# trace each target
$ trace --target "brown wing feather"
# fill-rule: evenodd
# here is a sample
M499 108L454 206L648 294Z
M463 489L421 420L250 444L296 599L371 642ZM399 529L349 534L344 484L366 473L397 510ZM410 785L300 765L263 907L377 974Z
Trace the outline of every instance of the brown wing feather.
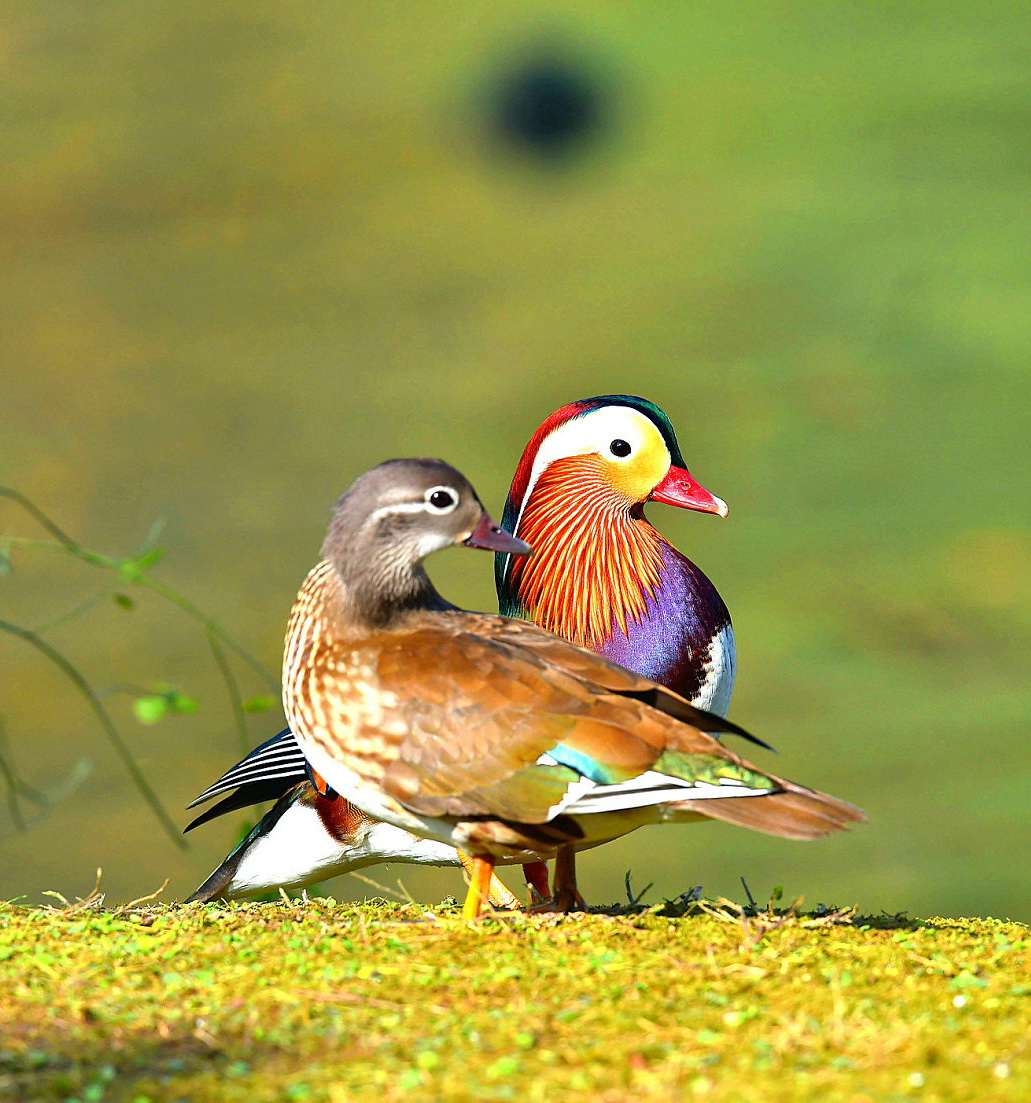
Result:
M539 756L562 743L630 775L649 770L665 749L743 761L706 732L739 730L735 725L694 708L683 698L590 652L526 623L488 614L418 612L398 627L350 640L320 629L303 641L306 670L298 686L316 740L410 810L429 816L500 817L514 823L544 824L573 772L533 770ZM669 815L700 814L791 837L812 838L863 818L851 805L767 775L782 791L763 797L709 799L668 806Z
M775 779L785 788L781 791L765 796L727 798L716 800L685 801L669 807L674 811L696 812L724 821L782 837L804 840L819 838L846 828L849 824L866 822L865 813L853 804L782 779Z
M638 697L654 689L654 684L601 658L523 623L486 614L423 614L407 630L383 632L364 643L374 655L378 684L398 702L396 720L407 733L397 742L397 759L386 768L383 784L388 792L412 810L431 815L501 814L530 823L544 821L567 783L560 777L542 788L538 771L519 775L560 742L629 775L647 771L667 746L689 753L706 753L738 763L739 758L685 718L691 715L706 723L710 717L670 693L668 699L681 705L678 718Z
M464 614L473 617L495 636L515 643L549 663L554 663L597 688L638 698L652 707L705 731L735 734L764 747L768 746L728 719L697 708L677 693L606 659L601 655L569 642L529 622L488 614Z

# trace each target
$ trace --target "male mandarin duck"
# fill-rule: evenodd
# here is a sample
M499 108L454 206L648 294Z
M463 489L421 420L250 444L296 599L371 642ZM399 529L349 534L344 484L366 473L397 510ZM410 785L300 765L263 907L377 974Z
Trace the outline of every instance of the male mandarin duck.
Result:
M715 818L790 838L817 838L866 818L856 806L767 773L731 752L707 732L748 733L657 684L524 620L457 610L436 592L422 564L430 553L460 544L524 556L531 548L493 523L466 478L441 460L390 460L361 476L337 502L318 564L309 572L292 610L286 634L283 674L285 712L296 740L316 774L370 816L425 838L453 846L472 855L473 871L462 915L475 919L488 896L495 863L539 860L609 840L644 824Z
M495 554L495 574L501 614L526 619L679 693L700 709L727 715L737 665L730 613L711 580L656 531L643 515L648 500L726 516L727 505L697 483L688 471L668 416L653 403L633 395L608 395L571 403L552 414L531 438L517 468L503 514L503 526L533 546L532 557ZM581 905L570 851L561 855L552 900L558 909ZM546 871L527 868L527 880L538 890Z
M535 553L528 558L497 554L494 562L501 614L526 619L678 692L700 708L726 715L735 676L734 640L729 611L711 581L651 526L643 514L648 500L726 516L727 505L702 487L690 476L668 417L656 405L635 396L614 395L575 402L555 412L537 430L520 459L503 514L503 526L532 545Z
M725 715L733 683L736 657L729 613L711 581L643 519L647 499L726 516L726 505L695 482L688 472L668 417L653 402L618 394L574 402L551 414L534 433L519 462L505 508L504 523L536 546L531 560L496 554L496 579L502 613L535 621L677 691L700 707ZM252 895L282 886L296 888L378 861L405 861L455 865L459 857L448 847L409 837L376 823L341 798L320 796L307 779L304 757L288 729L257 748L192 803L191 807L231 790L237 790L193 821L187 830L221 814L262 800L281 799L190 899L195 900ZM539 899L548 896L546 867L528 866L526 875ZM497 902L510 907L514 898L497 884Z

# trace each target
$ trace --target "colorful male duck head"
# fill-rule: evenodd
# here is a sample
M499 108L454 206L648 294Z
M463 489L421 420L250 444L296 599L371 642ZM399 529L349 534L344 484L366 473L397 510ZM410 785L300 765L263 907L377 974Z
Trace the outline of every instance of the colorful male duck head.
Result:
M540 425L525 448L512 482L502 524L513 532L527 503L537 491L541 475L558 464L558 470L551 475L549 490L557 495L563 486L596 486L603 495L598 504L609 510L638 511L650 500L726 517L727 504L701 486L689 473L670 420L658 406L643 398L626 395L605 395L573 402L557 410Z
M729 632L729 614L714 587L697 568L671 546L644 518L644 506L650 500L726 517L727 504L700 485L689 473L668 416L651 401L628 395L607 395L570 403L547 418L529 441L515 474L502 524L535 548L529 559L499 554L495 566L501 613L531 620L566 638L640 671L691 696L700 664L713 642ZM718 696L729 701L729 687Z

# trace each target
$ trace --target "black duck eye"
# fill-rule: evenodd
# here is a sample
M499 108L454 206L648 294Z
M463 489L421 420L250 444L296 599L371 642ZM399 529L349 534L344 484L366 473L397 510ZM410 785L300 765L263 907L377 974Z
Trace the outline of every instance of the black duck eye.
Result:
M435 487L426 492L424 499L431 512L443 514L450 512L456 507L458 500L456 492L446 487Z
M632 449L630 444L625 440L617 438L611 441L609 448L612 454L619 458L624 458L629 455Z

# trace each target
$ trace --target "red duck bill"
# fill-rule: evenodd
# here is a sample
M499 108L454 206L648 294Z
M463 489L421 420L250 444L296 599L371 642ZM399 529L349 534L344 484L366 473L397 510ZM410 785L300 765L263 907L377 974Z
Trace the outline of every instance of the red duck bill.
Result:
M686 469L671 466L664 478L655 488L650 495L651 500L665 504L715 514L725 518L729 511L726 503L699 484Z

